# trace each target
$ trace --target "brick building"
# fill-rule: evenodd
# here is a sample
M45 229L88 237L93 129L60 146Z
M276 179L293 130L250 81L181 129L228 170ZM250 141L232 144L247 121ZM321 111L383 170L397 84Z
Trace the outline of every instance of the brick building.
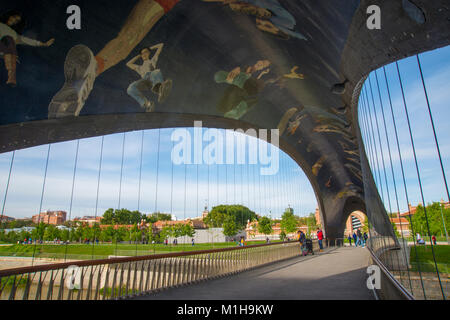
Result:
M75 222L80 222L84 225L93 226L95 223L100 224L101 220L104 217L86 216L85 216L81 218L79 217L77 217L72 220Z
M68 214L64 211L46 211L33 216L32 219L33 223L37 224L42 222L42 223L46 224L59 225L63 224L66 220L66 215Z

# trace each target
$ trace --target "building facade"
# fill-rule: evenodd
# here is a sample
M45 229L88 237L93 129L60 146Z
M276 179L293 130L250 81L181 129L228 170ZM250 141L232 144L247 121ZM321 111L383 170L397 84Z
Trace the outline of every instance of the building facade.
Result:
M66 217L67 213L64 211L46 211L33 216L32 219L33 223L37 224L41 223L55 225L60 225L64 223L66 221Z

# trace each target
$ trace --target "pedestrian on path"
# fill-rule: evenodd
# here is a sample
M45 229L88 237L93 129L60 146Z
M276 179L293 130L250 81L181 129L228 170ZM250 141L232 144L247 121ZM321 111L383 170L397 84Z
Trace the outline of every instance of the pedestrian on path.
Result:
M432 241L435 246L436 244L436 237L434 234L432 237Z
M354 232L352 236L355 244L355 247L359 246L358 245L357 240L357 236L355 232Z
M322 230L318 228L317 231L317 235L320 251L321 253L323 250L323 242L322 244L323 240L324 236L323 237L323 232Z
M348 239L350 246L351 248L352 244L352 238L351 234L349 234L347 239Z
M362 244L362 235L360 229L357 229L357 234L356 232L357 236L357 241L360 246L364 246Z

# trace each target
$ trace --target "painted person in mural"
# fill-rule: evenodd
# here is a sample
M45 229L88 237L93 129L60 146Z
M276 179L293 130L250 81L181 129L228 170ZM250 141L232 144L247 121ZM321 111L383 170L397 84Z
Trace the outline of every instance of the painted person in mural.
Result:
M157 69L157 63L160 54L163 48L163 43L161 43L148 48L141 49L141 53L132 59L127 63L127 67L137 72L141 77L141 79L134 82L129 85L127 92L130 96L136 100L145 111L150 112L154 111L155 103L147 98L144 91L149 89L154 93L158 95L158 102L161 103L165 100L170 93L172 86L172 80L168 79L164 81L162 73L160 69ZM157 50L151 59L150 60L151 50ZM135 64L140 58L143 63L141 64Z
M22 13L16 10L11 10L4 13L0 16L0 58L3 58L6 70L7 70L8 76L6 84L14 88L17 85L16 74L16 68L18 57L17 45L25 45L37 47L49 47L54 43L54 39L51 39L46 42L43 42L26 37L22 35L26 25L26 22Z
M305 36L300 33L295 31L296 21L290 12L280 5L279 0L202 0L205 2L219 2L229 6L231 10L253 16L255 16L256 27L260 30L274 35L280 38L285 39L295 38L303 40L308 40Z
M266 74L270 72L270 67L271 62L267 60L259 60L255 65L245 68L237 67L230 72L224 71L219 71L214 75L215 83L225 83L229 85L226 89L218 104L217 109L220 113L223 113L225 117L238 120L257 104L258 99L257 95L265 85L265 83L261 78Z
M60 90L55 94L50 103L48 109L48 118L55 118L73 116L78 116L81 111L93 88L96 78L109 69L115 66L127 58L130 54L141 42L157 22L175 6L181 0L139 0L134 7L128 16L117 36L106 43L104 47L95 55L90 48L84 45L78 45L70 49L66 57L64 68L65 82Z

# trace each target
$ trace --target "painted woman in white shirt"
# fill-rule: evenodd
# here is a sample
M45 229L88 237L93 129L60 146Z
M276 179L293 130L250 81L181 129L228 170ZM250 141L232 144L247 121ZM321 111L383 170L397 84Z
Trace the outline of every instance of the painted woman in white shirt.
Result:
M26 45L40 47L49 47L54 43L54 39L51 39L45 43L37 40L31 39L21 35L25 26L25 22L21 13L14 10L12 10L7 12L0 17L0 57L3 57L8 74L8 79L6 83L11 86L16 86L16 72L17 52L16 45Z
M157 62L163 47L163 43L161 43L148 48L141 49L141 53L132 59L127 63L127 67L137 72L142 78L130 84L126 92L132 97L148 112L154 111L155 103L147 98L143 92L146 89L151 89L154 93L158 95L158 102L160 103L164 101L170 93L172 85L172 81L169 79L164 81L163 76L159 68L157 70ZM151 50L157 50L150 60ZM140 65L134 63L140 59L144 62Z

